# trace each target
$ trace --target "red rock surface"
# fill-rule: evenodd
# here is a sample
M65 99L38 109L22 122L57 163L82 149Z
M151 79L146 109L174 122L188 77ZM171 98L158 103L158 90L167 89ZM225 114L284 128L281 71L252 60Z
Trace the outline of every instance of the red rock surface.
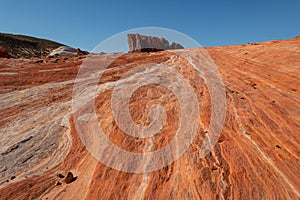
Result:
M10 54L4 49L2 48L0 48L0 58L11 58Z
M162 169L150 173L136 174L121 172L110 168L97 161L86 149L79 138L74 125L74 118L71 112L73 83L83 58L77 57L61 57L57 60L46 58L42 61L21 59L0 59L0 130L1 134L0 159L0 199L299 199L300 195L300 90L300 40L294 39L283 41L271 41L263 43L222 47L212 47L206 49L217 65L226 87L227 114L221 135L213 151L204 158L199 158L199 149L205 130L200 128L194 141L186 153L175 162ZM196 92L199 99L205 97L201 105L201 122L206 128L210 121L210 102L208 90L203 80L193 81L197 76L193 69L187 62L170 51L152 53L126 54L115 61L104 73L99 83L103 87L96 99L97 114L104 131L110 133L109 139L117 145L128 150L143 151L147 142L126 137L113 123L110 102L112 88L104 87L105 83L114 83L128 70L142 64L151 63L175 63L179 72L190 81ZM137 90L130 100L130 110L133 120L147 124L147 114L150 106L158 100L165 106L168 117L161 137L156 138L156 149L166 145L172 138L178 126L178 102L169 90L151 85ZM67 184L57 174L65 176L71 171L76 180ZM196 49L185 49L186 53L194 53Z

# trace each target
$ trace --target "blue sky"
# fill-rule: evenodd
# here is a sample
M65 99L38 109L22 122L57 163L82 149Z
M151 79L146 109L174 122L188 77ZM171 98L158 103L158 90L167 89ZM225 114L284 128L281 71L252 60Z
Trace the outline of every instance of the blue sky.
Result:
M52 1L32 0L0 0L0 32L12 33L29 35L54 40L74 47L78 47L87 50L91 50L102 41L117 33L130 29L142 27L162 27L172 29L183 33L193 38L203 46L229 45L260 41L291 38L300 35L300 0L272 0L268 1L260 0L237 0L203 1L199 0L191 1L187 0L181 1L173 0L175 1L151 0L145 1L139 0L125 1L92 1L50 0Z

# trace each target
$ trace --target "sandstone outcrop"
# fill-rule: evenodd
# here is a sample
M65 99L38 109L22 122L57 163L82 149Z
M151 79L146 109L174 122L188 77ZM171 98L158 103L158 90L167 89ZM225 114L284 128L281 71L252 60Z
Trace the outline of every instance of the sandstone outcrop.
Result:
M169 46L169 42L164 38L160 38L151 36L146 36L138 34L128 34L127 36L128 38L129 52L153 52L171 49L181 49L185 48L181 45L174 42L170 45Z
M78 48L77 47L76 52L78 56L88 55L90 53L87 51L82 50Z
M78 48L77 49L67 46L62 46L58 48L53 50L48 56L49 57L61 56L74 55L81 56L88 55L89 53L88 51L84 51Z
M49 57L58 56L73 55L77 55L78 50L74 48L67 46L62 46L58 48L53 50L48 56Z
M177 43L173 42L169 47L169 49L182 49L185 48L181 45Z
M211 106L210 93L204 79L200 78L190 64L172 51L163 51L152 53L131 53L122 55L104 71L100 80L96 82L98 89L93 102L88 102L78 111L72 111L72 97L74 81L83 59L71 56L61 57L57 63L49 62L49 58L43 58L45 62L37 63L28 59L0 59L0 132L1 136L0 155L0 199L167 199L300 199L300 193L300 81L300 39L263 42L256 45L238 45L226 47L210 47L206 49L216 64L226 88L226 117L222 132L212 152L203 158L198 157L201 143L211 120ZM153 139L154 146L147 138L141 139L129 136L120 129L113 119L111 100L113 87L118 84L136 84L136 74L127 74L127 78L121 82L120 78L130 70L150 63L174 64L172 69L182 74L194 89L199 101L201 113L200 126L194 141L189 148L178 160L159 170L147 173L127 173L110 168L95 159L88 151L80 139L75 125L78 120L76 113L87 110L90 103L95 106L95 118L99 120L98 124L111 142L124 150L137 152L154 151L163 147L171 141L179 126L180 108L179 103L172 91L156 85L148 85L138 89L132 95L128 104L131 117L138 124L149 124L149 111L152 106L159 103L164 106L167 117L165 126ZM76 181L66 185L63 178L71 171L77 177ZM82 117L80 127L84 130L93 130ZM117 55L112 54L104 54L96 58L104 60ZM198 49L183 49L182 53L193 54ZM92 71L91 77L87 75L85 80L95 76L99 71ZM147 72L157 76L158 70L152 71ZM87 90L90 85L86 84Z

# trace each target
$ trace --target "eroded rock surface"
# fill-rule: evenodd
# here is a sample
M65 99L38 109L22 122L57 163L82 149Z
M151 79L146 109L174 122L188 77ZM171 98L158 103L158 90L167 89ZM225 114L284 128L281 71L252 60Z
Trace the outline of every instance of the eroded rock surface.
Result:
M133 52L153 52L165 50L174 49L182 49L185 48L181 45L174 42L170 45L169 46L169 42L164 38L160 38L152 36L146 36L138 34L129 34L127 35L128 39L128 43L130 50L128 51Z
M54 56L58 56L73 55L77 55L77 51L79 51L74 48L67 46L62 46L58 48L53 50L48 56L50 57Z
M168 117L164 127L152 142L146 139L138 139L127 135L118 128L113 119L110 103L113 87L128 70L147 63L160 63L169 64L186 78L194 89L198 98L201 112L201 124L196 137L186 153L173 163L159 170L149 173L134 174L117 171L97 161L87 150L81 141L75 128L76 119L72 110L72 96L74 81L84 58L76 57L61 57L56 63L47 58L37 64L35 59L0 59L0 131L1 135L0 156L0 199L217 199L300 199L300 189L300 106L300 40L293 39L285 41L271 41L254 45L240 45L224 47L214 47L206 49L214 60L218 67L226 88L226 96L227 110L225 122L221 135L213 151L204 158L199 158L199 150L210 121L211 105L208 88L189 63L171 51L163 51L150 54L145 53L127 54L120 57L106 69L98 83L99 87L95 102L96 111L100 126L114 144L129 151L140 152L159 149L170 142L179 126L180 108L178 102L172 92L164 87L149 85L135 91L129 102L129 110L133 120L137 123L147 125L150 121L148 114L151 106L158 103L164 106ZM71 171L78 178L70 184L65 184L57 174L65 175ZM82 129L88 130L92 127L85 126L85 117L81 118ZM129 77L122 82L126 84L134 83L134 77ZM197 49L184 49L183 53L190 54L195 53ZM117 56L108 54L98 58L105 60L109 56ZM159 73L155 71L141 73Z

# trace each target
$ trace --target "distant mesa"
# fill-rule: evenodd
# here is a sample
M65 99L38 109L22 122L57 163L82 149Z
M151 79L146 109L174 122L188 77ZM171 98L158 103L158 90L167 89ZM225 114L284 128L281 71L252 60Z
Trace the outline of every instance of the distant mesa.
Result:
M180 44L173 42L169 47L169 49L184 49L184 47Z
M168 40L164 39L166 38L161 38L152 36L148 36L137 34L128 34L127 37L128 38L129 52L153 52L166 50L177 49L181 49L185 48L180 44L173 42L170 46Z

